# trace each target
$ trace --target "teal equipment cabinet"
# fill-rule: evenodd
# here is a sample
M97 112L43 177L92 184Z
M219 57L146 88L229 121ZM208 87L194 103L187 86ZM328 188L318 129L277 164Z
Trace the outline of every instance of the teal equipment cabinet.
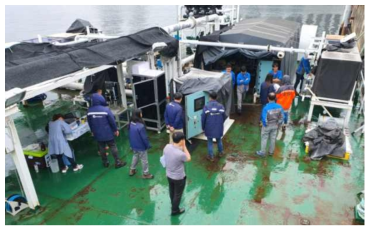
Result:
M189 139L198 135L202 133L201 119L201 115L203 111L205 105L209 100L208 92L200 91L199 92L193 93L185 96L185 105L186 132L186 139Z
M273 61L264 60L260 60L257 67L257 75L256 80L255 89L257 93L260 93L261 82L262 84L265 80L266 76L272 69L272 67Z

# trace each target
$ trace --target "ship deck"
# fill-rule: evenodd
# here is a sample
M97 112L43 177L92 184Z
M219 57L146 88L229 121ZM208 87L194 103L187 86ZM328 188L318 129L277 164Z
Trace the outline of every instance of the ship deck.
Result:
M117 170L113 168L113 159L109 156L112 166L107 169L102 166L96 144L88 133L72 143L78 162L84 164L84 170L74 174L71 169L65 174L59 173L53 174L48 170L41 170L37 173L30 169L41 206L37 211L26 210L14 217L6 213L6 224L45 224L49 225L62 224L74 225L79 224L197 224L300 224L304 223L317 224L357 224L354 215L354 207L358 202L356 194L364 189L364 137L350 137L353 153L349 161L327 158L320 161L310 161L305 153L302 139L306 128L305 119L309 106L308 100L302 102L298 98L292 108L290 124L285 132L279 131L277 138L275 156L263 158L256 157L254 153L260 147L260 128L258 124L261 106L257 105L244 106L242 116L232 115L235 122L223 139L225 152L225 156L213 163L206 161L207 147L205 141L194 140L191 149L192 161L186 164L187 183L181 205L187 210L183 215L170 217L170 204L167 179L159 160L163 148L169 140L165 130L160 134L148 130L152 148L149 152L150 172L156 176L151 180L142 180L141 175L141 165L138 166L138 173L134 178L128 175L132 155L129 146L126 129L121 130L117 142L121 157L129 163L125 167ZM71 102L60 101L48 108L38 107L21 108L20 116L15 119L18 129L27 126L36 129L42 127L56 111L64 112L71 106ZM350 125L351 129L357 128L364 119L353 112ZM6 181L6 196L14 191L16 179L9 177ZM25 125L30 121L34 125Z

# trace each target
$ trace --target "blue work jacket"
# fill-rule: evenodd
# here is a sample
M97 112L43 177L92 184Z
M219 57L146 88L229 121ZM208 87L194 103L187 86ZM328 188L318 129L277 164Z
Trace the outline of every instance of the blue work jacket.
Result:
M151 146L149 142L149 140L146 133L146 129L144 125L142 123L138 122L134 123L135 122L130 122L128 129L129 129L129 135L130 147L135 151L145 151L152 147Z
M183 129L184 123L184 112L182 107L178 102L174 101L167 104L166 109L164 115L165 123L167 126L171 126L175 129Z
M114 133L118 130L113 113L111 111L106 105L107 105L104 97L96 93L92 95L92 106L88 110L87 118L92 134L93 132L94 138L98 141L104 142L110 141L114 139Z
M283 121L284 110L283 110L282 106L274 102L269 102L263 109L262 111L261 118L262 123L265 127L270 125L274 126L276 125L280 125Z
M210 100L204 107L203 110L201 117L202 128L207 138L219 138L223 137L224 123L227 117L225 113L225 109L223 105L214 100Z
M240 72L239 74L238 72L237 79L237 84L238 86L243 85L248 85L250 83L251 77L249 73L247 71L244 75Z

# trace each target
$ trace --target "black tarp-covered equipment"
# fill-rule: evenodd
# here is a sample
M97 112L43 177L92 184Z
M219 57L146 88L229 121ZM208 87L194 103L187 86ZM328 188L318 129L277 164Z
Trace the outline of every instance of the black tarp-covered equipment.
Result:
M57 46L47 43L33 44L35 43L23 43L17 44L5 50L5 91L14 88L25 88L49 80L76 72L85 68L92 68L104 65L111 65L118 64L146 53L152 49L152 45L157 42L163 42L169 45L159 52L161 55L167 57L174 57L177 53L179 44L177 40L168 34L161 28L154 27L130 35L102 42L94 41L67 46Z
M299 42L301 27L300 23L274 18L267 18L263 19L249 19L243 20L234 26L225 28L210 35L202 37L199 41L219 42L228 43L243 44L260 45L265 46L269 45L277 47L292 47L296 48L299 46ZM270 51L263 51L244 49L227 48L208 46L202 46L198 45L195 57L194 66L201 68L202 61L206 65L216 62L220 59L234 54L239 53L250 59L255 59L270 60L277 57L277 53ZM281 64L282 73L291 74L295 73L296 68L295 65L297 58L297 54L286 53Z
M349 101L351 97L355 82L361 70L362 65L362 61L358 51L357 47L348 49L341 48L337 51L323 51L320 59L319 59L314 82L312 87L312 91L319 97L322 97Z
M105 94L105 82L107 81L114 82L118 82L117 73L117 69L115 68L111 68L104 70L93 75L89 76L86 77L83 88L83 93L86 94L91 94L96 93L98 89L101 89Z
M338 124L334 119L331 118L326 121L320 124L315 128L305 134L303 138L303 142L308 142L309 146L308 152L311 159L314 160L320 160L325 156L330 155L339 157L343 157L345 153L345 136L342 130Z
M91 34L92 33L97 33L98 30L88 21L81 19L76 19L67 30L66 32L69 33L80 33L87 34L87 26L89 29Z
M230 115L233 107L233 91L230 74L205 71L199 69L191 68L191 71L182 77L178 78L178 81L183 82L183 84L177 84L177 91L185 95L201 91L208 92L213 91L217 92L217 100L224 105L226 111L226 115Z

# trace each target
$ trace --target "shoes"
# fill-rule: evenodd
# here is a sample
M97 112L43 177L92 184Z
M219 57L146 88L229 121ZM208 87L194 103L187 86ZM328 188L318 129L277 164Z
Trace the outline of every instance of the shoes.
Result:
M261 157L265 157L265 153L261 151L256 151L256 155L257 155Z
M211 162L214 162L214 158L208 155L207 157L206 155L206 159Z
M271 152L267 153L270 155L268 156L273 156L275 154L273 153L269 153Z
M224 155L224 153L223 152L219 152L218 155L221 159Z
M74 167L73 171L76 172L80 170L83 169L84 166L81 164L77 164L75 168Z
M103 166L106 168L110 167L109 166L109 162L105 163L103 163Z
M182 214L185 212L185 209L181 208L178 212L172 212L171 215L174 216Z
M115 165L115 169L118 169L125 166L127 163L125 162L120 162Z
M142 178L145 179L152 179L155 177L151 174L143 174Z
M241 109L238 109L237 112L238 115L240 116L242 113Z
M63 173L67 173L67 172L69 168L68 166L65 166L64 170L63 168L61 172Z
M134 176L136 173L137 172L136 169L130 169L129 176Z

